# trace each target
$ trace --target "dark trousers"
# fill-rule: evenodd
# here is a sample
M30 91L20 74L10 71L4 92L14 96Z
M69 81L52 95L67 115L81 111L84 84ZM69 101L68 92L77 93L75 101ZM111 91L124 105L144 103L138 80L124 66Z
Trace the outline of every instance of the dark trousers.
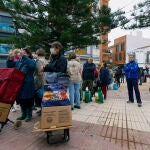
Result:
M32 109L34 105L34 98L29 98L31 99L19 99L19 101L21 108L21 113L22 113L21 117L26 118L27 117L28 118L32 118Z
M86 89L87 86L88 88L88 90L91 91L92 95L93 93L93 81L91 80L84 80L82 86L82 90L85 91Z
M138 83L138 79L132 79L134 78L130 79L132 78L128 79L127 80L127 84L129 99L129 101L134 102L133 91L133 87L135 92L137 103L142 103L141 100L140 91L139 90Z
M124 83L124 75L122 75L121 78L121 83Z
M117 76L116 79L118 85L120 88L120 76Z

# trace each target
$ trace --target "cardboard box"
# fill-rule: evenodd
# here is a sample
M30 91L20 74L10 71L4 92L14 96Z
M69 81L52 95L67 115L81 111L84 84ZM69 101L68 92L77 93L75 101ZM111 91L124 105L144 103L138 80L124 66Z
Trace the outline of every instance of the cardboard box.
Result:
M71 126L72 124L72 115L71 106L58 106L54 107L43 107L42 109L42 113L40 127L42 129L56 128L59 127Z
M11 104L0 103L0 122L5 122L8 117L11 106Z

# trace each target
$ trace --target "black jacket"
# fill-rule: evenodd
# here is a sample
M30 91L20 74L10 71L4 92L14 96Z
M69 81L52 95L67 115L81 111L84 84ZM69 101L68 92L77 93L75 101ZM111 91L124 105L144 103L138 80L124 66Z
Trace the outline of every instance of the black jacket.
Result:
M110 80L110 74L108 69L104 67L102 67L100 71L100 82L105 85L109 85L110 83L111 78Z
M59 55L52 55L51 62L50 60L49 64L46 65L44 69L44 72L59 72L66 73L67 71L67 60L64 56L64 55L60 53Z
M95 68L96 70L96 65L94 63L88 64L90 63L85 63L83 67L83 76L82 74L83 80L94 80L95 79L94 72Z

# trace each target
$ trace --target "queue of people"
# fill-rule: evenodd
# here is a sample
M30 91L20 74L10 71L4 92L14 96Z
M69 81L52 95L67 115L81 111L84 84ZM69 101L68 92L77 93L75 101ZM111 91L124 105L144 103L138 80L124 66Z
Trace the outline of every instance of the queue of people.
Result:
M69 97L71 104L72 111L74 108L81 109L80 101L81 99L81 91L89 90L93 97L100 86L105 100L107 99L107 92L109 84L113 83L113 72L106 63L96 66L93 62L93 58L89 58L87 62L82 65L79 58L77 58L75 53L70 53L68 60L63 54L63 47L60 42L52 42L50 50L50 59L49 61L45 59L46 52L42 49L38 49L33 56L29 48L17 49L13 51L10 51L9 56L7 62L7 67L12 68L16 68L20 70L26 74L23 84L19 93L16 99L17 103L21 105L21 116L16 119L20 120L24 120L28 122L32 119L33 106L40 107L44 91L44 86L47 73L59 72L64 73L69 75ZM139 76L138 73L138 66L130 56L130 62L125 66L123 71L125 72L128 87L129 99L128 103L134 103L133 94L133 87L134 87L136 95L138 106L142 106L139 89L138 90L137 80ZM116 72L116 76L119 87L120 85L120 80L122 73L122 69L118 67ZM132 65L137 66L133 72L132 70ZM41 111L36 112L40 115Z

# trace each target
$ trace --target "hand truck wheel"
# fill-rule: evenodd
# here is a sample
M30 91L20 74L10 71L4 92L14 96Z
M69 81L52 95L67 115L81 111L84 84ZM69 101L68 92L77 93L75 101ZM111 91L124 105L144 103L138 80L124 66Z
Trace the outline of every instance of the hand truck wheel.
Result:
M46 132L47 136L47 144L51 144L51 141L52 131L48 131Z
M20 128L22 125L22 121L18 120L14 123L14 129L16 129L16 130Z
M70 140L70 136L69 129L64 129L64 138L65 142L68 142Z

